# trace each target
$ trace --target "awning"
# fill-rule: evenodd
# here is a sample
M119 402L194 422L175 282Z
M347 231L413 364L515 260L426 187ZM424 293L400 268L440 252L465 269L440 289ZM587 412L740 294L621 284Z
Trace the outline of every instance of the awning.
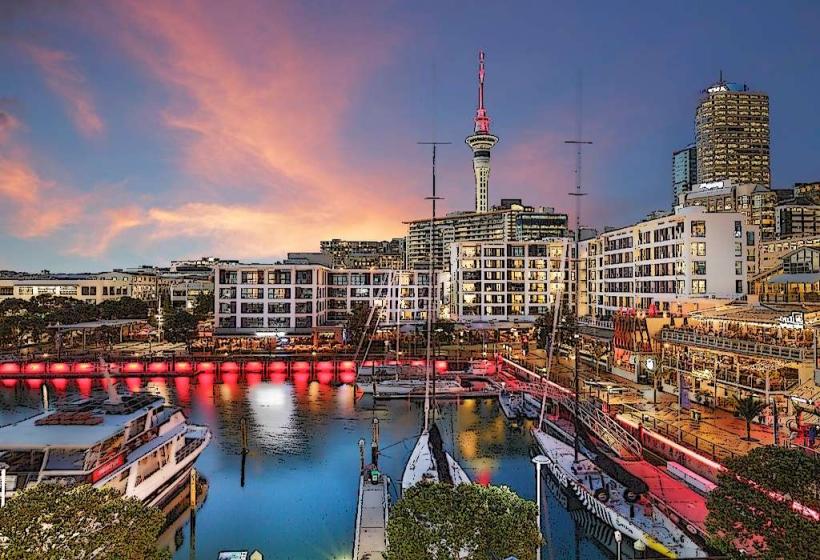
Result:
M820 282L820 273L797 273L795 274L779 274L772 277L767 280L768 283L777 283L781 284L790 283L813 283Z

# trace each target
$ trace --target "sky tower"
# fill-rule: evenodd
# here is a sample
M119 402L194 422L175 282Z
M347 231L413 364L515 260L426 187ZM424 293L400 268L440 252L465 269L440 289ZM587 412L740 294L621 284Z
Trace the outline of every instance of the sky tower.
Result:
M479 50L479 72L478 105L474 121L474 133L465 140L473 152L473 165L475 177L475 212L480 213L488 212L488 189L490 166L490 151L499 140L497 136L490 134L490 120L484 105L484 77L485 73L484 62L484 52Z

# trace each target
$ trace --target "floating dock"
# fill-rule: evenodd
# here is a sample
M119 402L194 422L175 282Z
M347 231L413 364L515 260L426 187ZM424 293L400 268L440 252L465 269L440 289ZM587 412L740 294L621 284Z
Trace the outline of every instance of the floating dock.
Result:
M354 560L383 560L387 544L387 527L389 500L387 477L379 472L378 481L374 484L369 475L369 471L365 471L360 478L354 549Z

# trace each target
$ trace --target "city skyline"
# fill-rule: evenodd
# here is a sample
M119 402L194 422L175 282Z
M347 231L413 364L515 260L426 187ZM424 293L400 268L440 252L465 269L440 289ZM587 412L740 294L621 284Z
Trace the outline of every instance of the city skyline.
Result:
M250 260L271 260L291 251L316 251L322 238L387 239L407 233L402 221L426 217L430 154L415 142L435 139L455 142L439 152L440 180L444 212L474 207L474 179L469 148L461 142L472 130L476 104L475 60L479 49L488 53L487 104L502 142L494 149L489 205L507 196L572 214L567 193L573 186L574 152L562 143L575 135L577 73L584 72L584 135L595 141L585 160L584 224L624 226L669 203L672 152L694 140L694 114L701 90L717 80L718 72L771 96L773 187L820 178L820 163L814 158L820 138L809 95L817 79L808 73L820 49L811 36L820 12L809 3L763 19L764 3L709 7L710 22L702 22L706 4L655 9L646 4L573 8L527 4L527 19L487 3L468 11L456 5L409 10L398 4L283 6L251 3L234 13L212 2L195 11L188 5L125 3L98 8L19 3L2 9L0 69L7 78L0 93L0 191L3 195L0 269L98 270L207 254ZM770 30L779 38L758 45L745 39ZM583 54L575 54L575 43L585 45ZM616 21L607 16L614 9L622 16Z

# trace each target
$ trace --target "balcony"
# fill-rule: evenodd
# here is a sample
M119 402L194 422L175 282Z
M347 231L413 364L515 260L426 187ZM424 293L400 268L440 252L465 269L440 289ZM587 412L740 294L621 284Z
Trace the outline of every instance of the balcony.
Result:
M762 356L785 359L791 361L803 361L812 357L810 348L780 346L748 340L705 334L670 328L661 329L661 341L685 345L690 345L756 356Z

